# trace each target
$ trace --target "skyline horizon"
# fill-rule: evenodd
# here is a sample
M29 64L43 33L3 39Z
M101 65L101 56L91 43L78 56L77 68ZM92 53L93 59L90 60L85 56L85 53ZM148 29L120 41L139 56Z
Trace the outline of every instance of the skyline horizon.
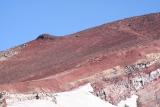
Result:
M85 0L77 1L71 0L67 1L59 0L51 1L53 0L33 0L35 1L30 0L24 1L18 0L12 1L7 0L3 1L0 1L0 12L1 16L0 21L1 25L0 26L1 31L0 32L0 36L1 40L0 45L0 52L14 47L27 42L33 40L42 34L46 33L57 36L64 36L72 34L88 29L108 23L115 22L113 21L121 20L132 17L137 16L160 12L160 1L150 1L152 2L146 1L126 1L128 0L121 1L111 0L105 1L107 0L94 1L90 0L86 1Z

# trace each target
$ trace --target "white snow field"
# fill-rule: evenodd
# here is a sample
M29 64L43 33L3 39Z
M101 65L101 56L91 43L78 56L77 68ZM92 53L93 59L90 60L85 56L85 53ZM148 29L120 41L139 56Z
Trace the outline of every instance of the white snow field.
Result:
M8 107L127 107L137 107L137 102L138 96L134 95L130 98L126 99L125 101L121 101L118 105L119 106L112 105L111 103L104 101L97 97L92 94L93 90L92 86L90 84L86 84L86 85L74 90L66 92L59 93L55 94L56 100L57 101L41 100L43 99L39 100L33 99L32 100L18 101L8 105Z
M21 102L16 102L11 105L6 106L8 107L63 107L56 104L53 102L45 100L39 100L33 99L35 100L29 100Z

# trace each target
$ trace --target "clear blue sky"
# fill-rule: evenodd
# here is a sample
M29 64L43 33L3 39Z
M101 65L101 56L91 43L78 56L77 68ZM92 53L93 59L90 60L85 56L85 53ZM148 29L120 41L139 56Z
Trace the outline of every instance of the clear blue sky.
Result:
M93 27L99 25L112 21L122 19L127 17L141 15L156 12L160 12L160 0L0 0L0 50L4 50L15 46L34 39L39 35L43 33L48 33L56 35L64 35L72 33L83 30L87 28Z

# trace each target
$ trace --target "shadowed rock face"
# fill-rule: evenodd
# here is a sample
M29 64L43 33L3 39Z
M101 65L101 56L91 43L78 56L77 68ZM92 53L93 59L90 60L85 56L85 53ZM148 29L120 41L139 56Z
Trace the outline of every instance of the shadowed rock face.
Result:
M44 34L40 35L37 39L27 43L25 46L15 47L14 51L19 52L16 54L11 56L5 60L0 60L0 90L4 90L14 92L44 91L50 92L58 92L68 90L77 87L86 83L90 82L94 88L95 92L94 94L98 96L104 100L117 104L121 100L133 94L139 95L139 103L140 107L150 107L154 105L159 106L159 102L160 78L160 31L160 13L155 13L142 16L130 18L106 24L89 29L69 35L58 38L54 36L48 34Z
M42 34L38 36L36 40L43 39L41 40L49 39L53 40L54 39L58 38L58 37L48 34Z

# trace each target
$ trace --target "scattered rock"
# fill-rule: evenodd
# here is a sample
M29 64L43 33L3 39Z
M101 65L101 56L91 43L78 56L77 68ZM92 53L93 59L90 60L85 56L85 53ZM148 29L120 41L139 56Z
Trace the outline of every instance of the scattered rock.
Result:
M8 59L10 57L14 56L14 55L18 54L18 52L11 49L9 50L0 52L0 61L4 61Z
M4 99L4 94L2 93L0 93L0 107L7 107L5 97Z
M128 73L130 73L142 70L148 67L149 67L150 62L149 64L149 62L145 63L140 63L133 65L129 65L125 67L125 71Z
M137 76L131 80L132 82L133 87L137 90L142 89L144 86L145 85L159 78L160 76L160 69L156 69L158 70L153 71L148 74L146 74L141 76Z

